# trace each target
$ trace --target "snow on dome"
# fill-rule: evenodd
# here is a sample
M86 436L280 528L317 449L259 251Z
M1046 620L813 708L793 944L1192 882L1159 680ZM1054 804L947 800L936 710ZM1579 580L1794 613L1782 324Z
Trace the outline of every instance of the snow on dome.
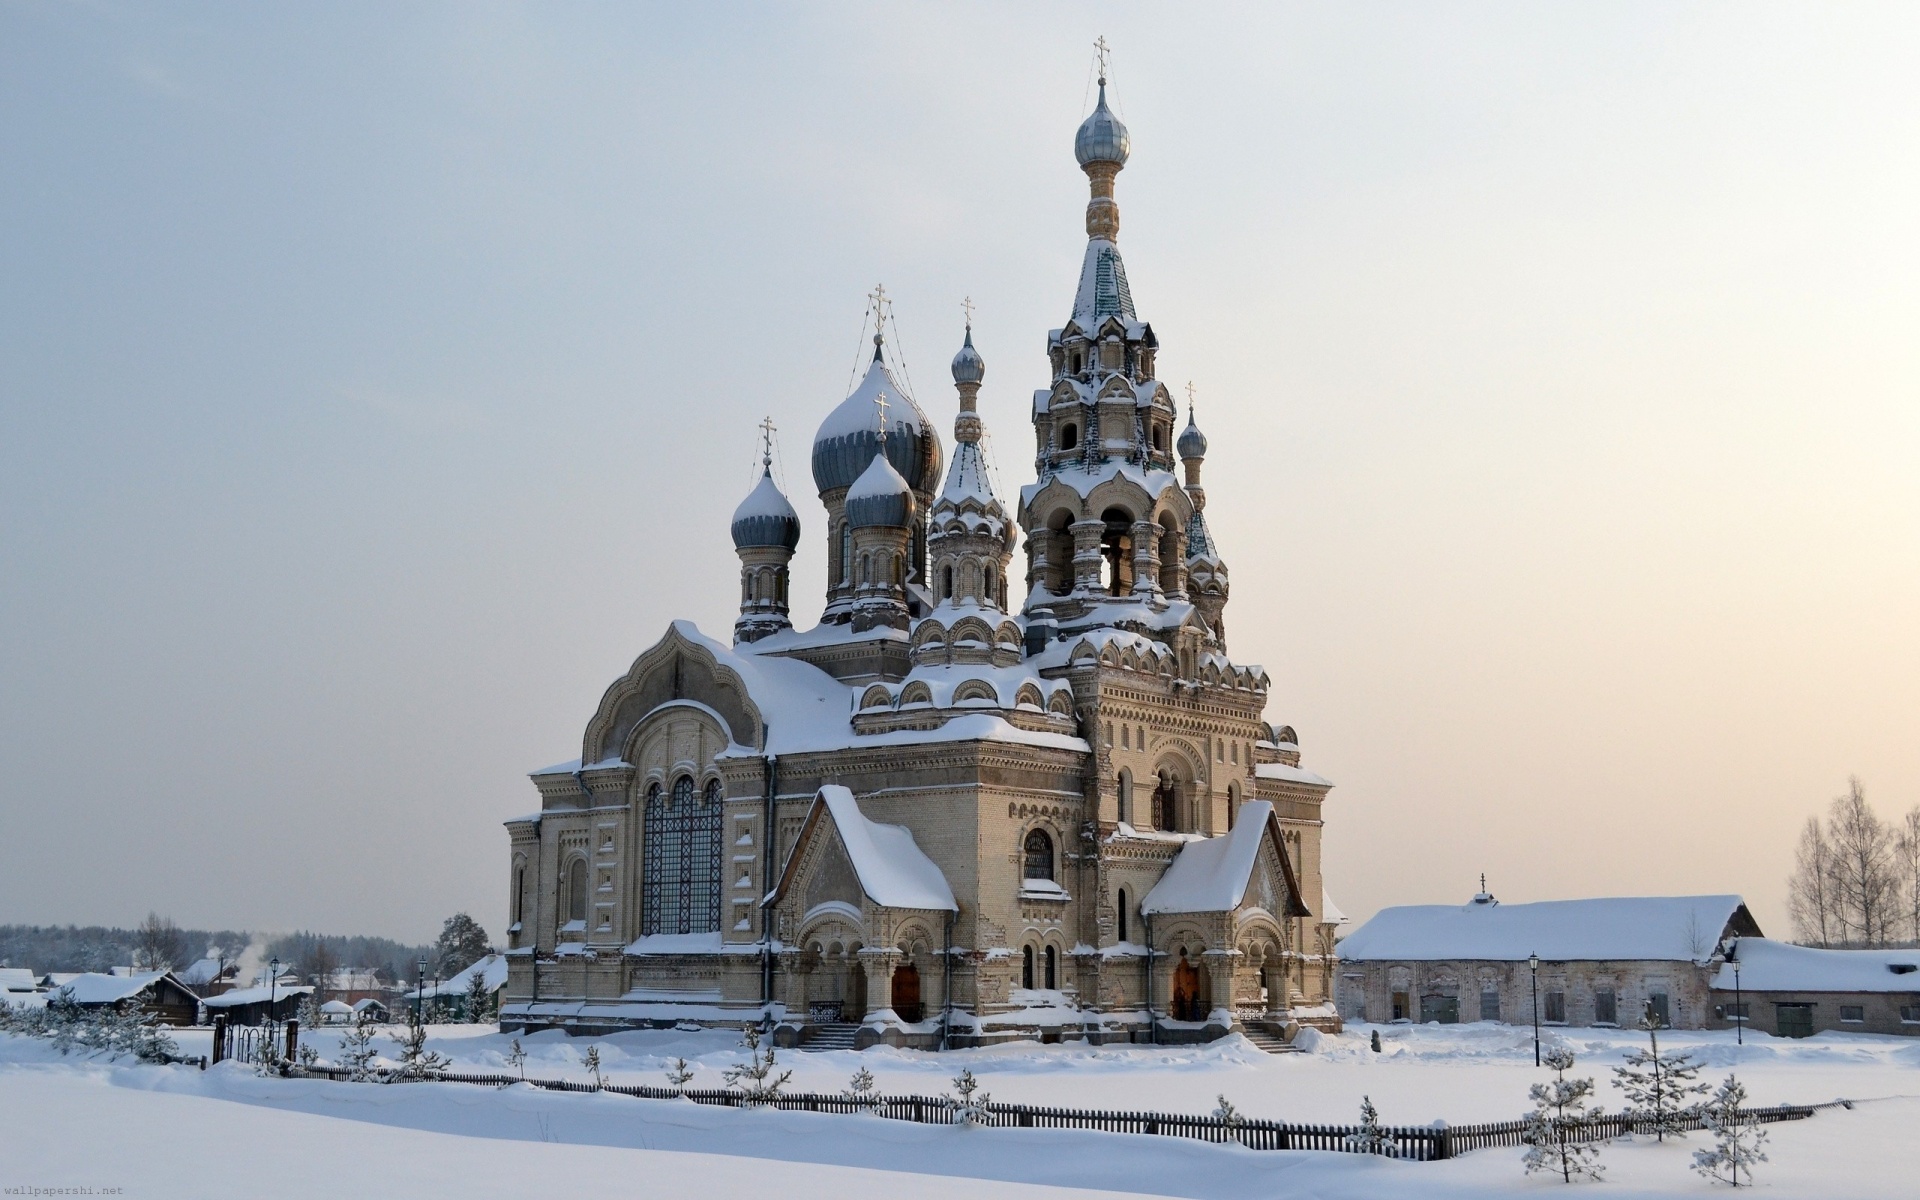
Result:
M913 489L884 454L876 452L867 468L850 487L846 496L846 513L850 525L855 528L906 528L911 526L917 507Z
M971 341L970 325L967 329L963 346L953 359L951 365L952 376L956 384L978 384L984 380L984 362Z
M812 470L819 493L850 486L881 449L879 397L886 398L886 456L917 493L930 493L939 477L942 463L941 442L923 410L895 381L877 348L868 372L852 393L826 417L817 431L812 448Z
M736 547L783 547L789 550L796 549L800 538L800 522L795 510L773 480L769 469L764 469L760 481L735 510L731 524L731 535Z
M1624 897L1526 903L1404 906L1384 909L1338 945L1342 961L1441 960L1526 961L1533 953L1548 961L1642 960L1707 962L1725 935L1759 930L1737 894L1675 897Z
M1075 138L1075 154L1078 162L1083 168L1094 162L1109 162L1123 167L1130 154L1130 137L1126 128L1107 106L1104 79L1100 83L1098 101L1095 109L1078 128Z
M1190 408L1188 424L1178 439L1176 445L1179 456L1183 459L1204 459L1208 445L1207 439L1198 428Z

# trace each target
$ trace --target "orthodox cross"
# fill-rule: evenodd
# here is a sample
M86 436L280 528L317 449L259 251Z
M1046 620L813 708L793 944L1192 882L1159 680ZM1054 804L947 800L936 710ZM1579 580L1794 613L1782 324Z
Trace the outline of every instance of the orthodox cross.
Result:
M771 443L776 427L770 414L759 423L759 427L763 435L763 466L770 469L771 459Z
M965 316L966 326L970 332L971 320L975 307L969 296L963 299L962 305Z
M1480 892L1485 895L1486 892L1486 877L1484 871L1480 875Z
M1108 67L1110 56L1110 48L1103 35L1099 35L1094 43L1098 67L1099 85L1104 86L1107 81Z
M881 335L889 301L883 284L877 284L870 296L870 301L874 310L876 336Z
M1190 421L1192 421L1194 412L1195 400L1197 389L1192 381L1188 381L1185 386L1185 390L1189 401L1189 413Z
M875 406L878 413L879 429L879 435L883 449L885 445L887 433L887 413L890 406L888 399L884 391L878 391L875 397Z

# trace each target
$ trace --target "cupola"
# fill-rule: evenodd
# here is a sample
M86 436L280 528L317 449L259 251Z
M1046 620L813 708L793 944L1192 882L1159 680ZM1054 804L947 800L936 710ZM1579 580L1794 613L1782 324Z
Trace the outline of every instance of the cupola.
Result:
M731 535L736 548L782 548L791 551L797 548L801 533L799 518L794 508L773 480L769 466L763 466L763 473L758 483L736 509L731 522Z

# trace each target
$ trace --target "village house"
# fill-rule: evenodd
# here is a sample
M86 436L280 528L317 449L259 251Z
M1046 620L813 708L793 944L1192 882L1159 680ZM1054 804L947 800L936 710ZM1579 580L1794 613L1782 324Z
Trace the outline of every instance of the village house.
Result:
M125 1011L138 1011L155 1015L161 1023L174 1026L192 1026L196 1021L200 999L168 971L154 971L125 975L82 973L71 977L56 990L55 995L69 999L84 1009L116 1008Z
M1739 896L1629 897L1502 904L1483 890L1464 905L1403 906L1385 909L1338 944L1337 1004L1345 1019L1384 1022L1452 1023L1477 1020L1529 1025L1537 1017L1545 1026L1621 1026L1636 1022L1649 1004L1669 1026L1701 1029L1713 1021L1711 988L1729 938L1759 937L1761 932Z

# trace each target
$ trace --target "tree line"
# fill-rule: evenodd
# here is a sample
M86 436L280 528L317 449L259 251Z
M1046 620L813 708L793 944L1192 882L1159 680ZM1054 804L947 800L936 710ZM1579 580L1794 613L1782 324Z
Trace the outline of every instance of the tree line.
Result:
M1895 822L1883 821L1867 802L1860 780L1852 778L1847 793L1831 801L1825 818L1810 816L1801 831L1789 886L1789 911L1800 943L1819 947L1865 948L1920 944L1920 805Z
M249 931L185 929L166 916L152 913L137 927L0 925L0 966L26 967L41 972L104 972L118 966L149 970L182 968L205 956L236 965L256 939ZM383 937L295 932L266 938L258 956L262 962L275 958L304 979L325 976L342 967L371 970L386 983L412 981L423 958L428 962L427 976L450 977L489 952L486 932L464 912L448 918L438 939L429 945L409 944Z

